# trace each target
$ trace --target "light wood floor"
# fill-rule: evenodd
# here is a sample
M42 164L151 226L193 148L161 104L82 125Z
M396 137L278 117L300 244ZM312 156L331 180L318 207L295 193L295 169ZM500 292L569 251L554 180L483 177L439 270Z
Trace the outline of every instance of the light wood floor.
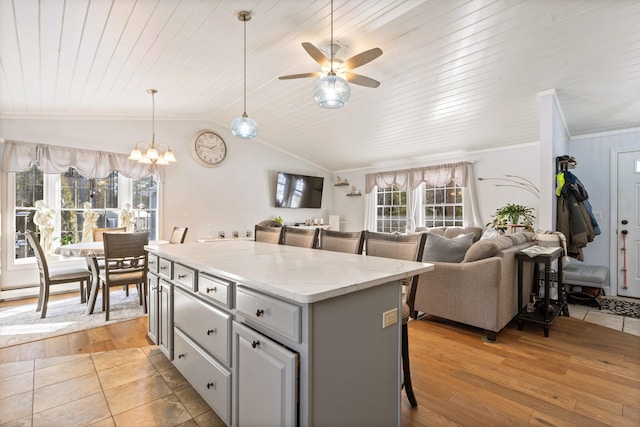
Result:
M640 425L640 337L573 318L559 317L551 327L549 337L545 339L541 326L527 325L519 332L513 323L500 333L496 344L483 341L479 330L428 317L409 324L411 370L418 407L412 409L403 395L402 402L402 427L423 426L635 426ZM0 350L0 363L106 350L141 347L151 344L146 337L146 318L144 318Z

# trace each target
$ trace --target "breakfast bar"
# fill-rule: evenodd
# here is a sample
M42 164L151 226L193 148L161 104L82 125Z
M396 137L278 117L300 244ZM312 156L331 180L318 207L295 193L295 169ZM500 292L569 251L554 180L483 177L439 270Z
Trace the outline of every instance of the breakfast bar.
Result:
M149 335L191 384L228 426L272 425L309 426L352 425L385 426L400 425L401 371L401 279L432 270L431 264L232 239L225 241L171 245L149 245Z

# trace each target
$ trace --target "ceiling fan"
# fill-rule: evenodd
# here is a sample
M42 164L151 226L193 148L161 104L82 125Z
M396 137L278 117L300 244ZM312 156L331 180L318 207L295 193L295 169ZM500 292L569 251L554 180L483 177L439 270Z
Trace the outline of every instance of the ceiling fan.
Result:
M343 75L348 82L359 85L374 88L378 87L381 83L371 78L350 72L352 70L370 62L382 55L383 51L379 48L373 48L358 54L344 61L334 57L340 47L338 44L331 43L328 47L330 51L330 59L319 49L309 42L303 42L302 45L305 50L317 63L321 65L321 71L281 76L278 78L282 80L312 77L322 77L332 71L337 75Z

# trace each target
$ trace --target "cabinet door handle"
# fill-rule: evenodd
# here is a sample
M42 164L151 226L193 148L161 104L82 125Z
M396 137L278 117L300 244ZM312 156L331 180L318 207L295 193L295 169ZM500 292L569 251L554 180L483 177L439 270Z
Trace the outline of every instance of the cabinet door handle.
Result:
M217 329L213 328L215 329L211 329L207 330L207 335L215 334L217 333Z
M178 357L179 359L186 358L186 355L184 354L179 354Z
M259 317L263 315L264 314L264 310L262 309L257 309L256 312L256 316Z
M206 289L206 293L215 292L217 292L217 287L209 288L208 286Z
M157 290L157 286L152 286L151 289L153 291Z
M260 345L260 342L256 340L257 341L253 341L252 344L252 348L254 348L254 349Z
M216 390L216 384L214 383L207 383L206 387L209 389L214 388L212 389Z

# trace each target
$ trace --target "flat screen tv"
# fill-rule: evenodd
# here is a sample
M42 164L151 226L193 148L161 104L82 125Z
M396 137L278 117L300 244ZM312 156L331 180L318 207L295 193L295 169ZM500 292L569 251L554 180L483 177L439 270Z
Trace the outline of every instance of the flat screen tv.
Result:
M294 174L282 172L278 172L277 176L275 200L275 207L284 208L321 208L324 178L304 175Z

